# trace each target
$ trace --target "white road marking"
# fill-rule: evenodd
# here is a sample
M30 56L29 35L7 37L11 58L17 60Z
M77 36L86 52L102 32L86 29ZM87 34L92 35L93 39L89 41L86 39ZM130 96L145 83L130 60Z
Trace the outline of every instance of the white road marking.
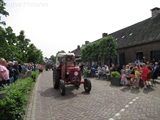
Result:
M121 115L119 114L124 111L126 110L123 108L119 111L119 112L118 114L117 112L113 118L109 118L109 120L114 120L114 117L117 117ZM133 102L134 102L138 99L140 98L137 97L130 102L129 103L129 104L133 104ZM129 106L130 105L125 105L125 108L128 108Z

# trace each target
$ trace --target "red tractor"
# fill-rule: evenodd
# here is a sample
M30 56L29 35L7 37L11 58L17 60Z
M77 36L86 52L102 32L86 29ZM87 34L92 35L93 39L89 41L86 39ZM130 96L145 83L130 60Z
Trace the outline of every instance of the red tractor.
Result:
M53 70L53 87L56 89L60 89L61 95L64 96L66 92L65 91L66 88L65 85L73 85L77 91L79 87L82 83L84 86L84 88L85 92L89 93L91 90L91 81L87 79L86 78L82 80L81 72L79 66L76 66L75 63L75 54L73 53L59 53L56 58L56 66Z

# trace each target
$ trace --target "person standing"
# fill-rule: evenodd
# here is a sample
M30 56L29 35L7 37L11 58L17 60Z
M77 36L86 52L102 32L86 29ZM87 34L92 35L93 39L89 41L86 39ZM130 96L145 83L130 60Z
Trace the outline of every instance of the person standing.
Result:
M91 70L91 77L95 77L96 70L94 66L92 66L90 70Z
M82 61L79 65L81 73L82 76L83 74L84 65Z
M110 73L113 71L117 71L115 66L112 62L110 69Z
M107 65L105 65L106 73L106 79L109 80L110 80L110 73L109 66Z
M124 87L126 84L126 75L125 70L123 70L121 76L121 83Z
M148 72L149 72L149 69L147 68L145 62L144 64L143 62L141 71L142 73L142 80L144 85L144 89L147 89L147 84L146 84Z
M139 70L138 72L138 67L135 67L134 70L135 70L134 75L135 73L135 79L134 84L136 88L139 88L139 83L141 74Z
M100 65L99 64L97 69L98 73L98 78L99 80L102 75L102 69Z
M28 70L26 66L27 66L26 63L22 63L21 66L22 67L21 74L21 79L25 78L25 75Z
M14 83L19 77L19 65L17 61L15 61L13 67L15 69L14 74Z
M43 71L43 67L40 63L39 68L39 73L42 73Z
M7 68L7 63L5 59L4 58L0 58L0 87L4 87L2 86L7 84L8 86L9 84L9 70Z
M14 81L14 77L15 69L13 67L13 63L10 61L9 60L7 68L9 71L10 84L12 84Z
M128 86L132 85L131 84L131 75L130 66L128 65L126 65L126 70L125 68L127 83L128 81Z

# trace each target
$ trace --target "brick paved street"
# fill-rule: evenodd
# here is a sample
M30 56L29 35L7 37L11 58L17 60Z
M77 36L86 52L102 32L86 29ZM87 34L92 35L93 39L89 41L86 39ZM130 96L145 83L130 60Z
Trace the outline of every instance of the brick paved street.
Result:
M25 120L160 120L160 85L158 84L154 87L147 89L148 90L130 88L126 87L119 87L111 86L109 81L102 80L90 79L92 83L92 89L90 94L86 94L84 91L83 85L81 85L79 90L73 89L73 86L66 86L66 96L61 96L59 90L53 89L52 75L52 71L44 71L39 77L36 83L36 86L32 94L27 114Z

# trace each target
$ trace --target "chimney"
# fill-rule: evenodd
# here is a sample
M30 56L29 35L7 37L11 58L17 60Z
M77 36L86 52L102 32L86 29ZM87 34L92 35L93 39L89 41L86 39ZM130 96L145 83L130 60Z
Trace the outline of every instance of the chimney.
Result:
M84 47L85 45L83 43L81 47Z
M80 45L77 45L77 49L80 49Z
M89 42L90 41L85 41L85 45L87 45Z
M156 17L160 12L160 8L156 7L152 9L151 8L152 17Z
M106 37L107 35L108 37L108 33L102 33L102 38Z

